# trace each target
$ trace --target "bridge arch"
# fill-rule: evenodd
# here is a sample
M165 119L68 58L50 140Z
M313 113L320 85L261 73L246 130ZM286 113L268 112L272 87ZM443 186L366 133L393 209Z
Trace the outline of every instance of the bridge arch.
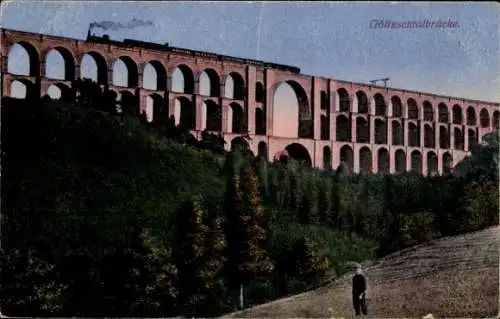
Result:
M373 168L372 158L372 154L371 149L365 146L359 149L359 164L360 172L363 173L368 173L372 172Z
M410 122L408 125L408 145L411 147L420 147L420 127L416 124L414 122Z
M347 117L343 115L338 115L336 118L336 140L338 141L342 141L347 142L351 140L351 128L348 117Z
M449 121L449 113L447 105L443 103L439 103L438 108L438 122L441 123L448 123Z
M467 108L466 115L467 120L466 118L467 125L476 125L476 112L474 108L475 107L470 106Z
M460 105L456 104L452 106L452 122L453 124L462 125L463 123L463 115L462 108Z
M397 120L393 120L391 124L392 126L392 144L395 145L403 145L404 143L404 128L401 123Z
M500 113L499 111L495 111L493 112L492 121L493 121L492 126L493 128L498 129L500 126Z
M215 70L210 68L206 68L199 76L199 94L205 96L216 97L220 97L220 78L218 74Z
M395 170L397 173L401 173L406 172L407 168L406 159L406 155L404 151L400 149L399 149L395 151Z
M396 117L399 118L403 117L403 107L401 99L397 96L392 96L391 100L392 108L392 117Z
M451 172L453 167L453 157L449 152L445 152L442 157L442 162L443 168L442 170L444 174L447 174Z
M180 128L184 128L190 130L194 130L196 125L196 110L191 100L185 97L178 97L175 101L175 105L174 116L176 123Z
M13 81L12 81L10 85L10 92L9 96L13 98L26 99L28 99L34 97L39 96L39 92L37 92L36 87L34 83L27 79L17 79Z
M356 119L356 142L359 143L370 143L370 124L367 119L366 119L362 116L358 116Z
M194 74L190 67L184 64L180 64L175 67L171 73L171 92L190 94L194 94L194 89L195 85Z
M45 57L45 76L50 79L54 79L61 80L71 81L75 79L75 60L73 54L67 49L61 46L57 46L47 51Z
M81 60L80 65L80 79L90 79L95 82L102 85L106 85L108 78L108 64L105 58L99 52L91 51L84 54Z
M27 76L36 77L40 76L40 57L39 53L35 47L30 43L26 41L19 41L11 46L9 50L7 61L7 72L11 74Z
M480 110L479 119L480 124L481 128L485 128L489 127L490 123L490 117L488 111L484 108Z
M450 147L450 136L448 130L445 126L440 125L439 128L439 147L443 149L449 149Z
M138 84L138 69L137 65L133 59L127 56L120 56L113 64L113 85L121 87L137 88Z
M439 170L438 163L438 158L435 152L433 151L429 151L427 154L427 169L428 175L432 176L437 174Z
M205 129L212 131L218 131L218 132L222 131L222 110L220 106L214 100L208 99L204 101L203 113L205 120Z
M465 136L464 131L457 127L456 126L453 130L454 141L454 145L453 147L458 150L464 150L464 144Z
M265 113L263 109L261 108L256 108L255 111L255 134L258 135L266 135L266 122Z
M322 114L320 117L320 139L323 140L330 140L330 126L329 113L328 115Z
M234 102L229 105L230 114L229 118L231 119L231 132L234 133L240 134L247 133L246 117L246 113L243 107L239 104L235 102Z
M415 150L411 152L411 171L416 172L421 174L423 169L423 164L421 151Z
M52 99L57 100L64 100L68 98L70 93L70 88L64 84L62 83L57 83L50 85L47 91L47 95Z
M236 150L244 154L248 153L250 151L250 147L247 140L242 137L238 136L238 137L233 138L230 143L231 151L236 151Z
M273 88L273 115L274 135L285 137L300 138L310 138L314 137L312 112L308 101L308 97L303 87L298 82L291 80L278 82Z
M378 144L387 144L387 138L388 140L387 131L387 122L384 120L379 119L381 118L377 118L375 121L375 143Z
M423 102L423 120L433 122L434 120L434 112L432 104L428 101L427 100Z
M427 122L424 126L424 147L427 148L435 148L435 134L434 129L432 125L428 123Z
M260 82L256 82L255 87L255 102L261 103L264 102L265 93L263 84Z
M312 167L312 162L310 154L306 147L299 143L293 143L288 145L285 149L289 156L295 160L301 165L303 165L307 167Z
M380 147L377 153L377 169L378 173L381 173L386 174L390 172L390 158L388 150L384 147Z
M374 95L375 107L375 115L380 116L387 116L387 106L384 98L382 94L378 93Z
M417 102L413 98L409 98L407 101L408 115L408 119L417 120L419 119L419 110Z
M478 141L477 140L476 130L474 129L468 129L468 151L471 151L473 147L477 144Z
M350 172L352 172L354 168L354 153L352 148L348 145L345 145L341 147L340 152L340 161L341 163L345 163L347 167L348 167Z
M124 91L120 91L118 95L119 103L118 103L120 110L121 113L127 116L137 116L138 110L137 99L135 95L129 91L127 90L122 90Z
M358 108L357 113L360 114L369 114L371 110L370 109L369 101L367 96L365 92L361 90L360 90L356 92L357 104Z
M157 123L161 121L162 117L166 117L166 113L164 109L164 99L158 94L154 93L149 95L148 95L146 103L147 110L146 113L148 121L151 122Z
M245 83L243 78L239 73L235 72L231 72L226 78L225 85L224 94L226 98L237 100L244 100L245 98Z
M143 80L142 87L149 90L156 90L161 91L166 90L167 84L167 76L166 69L162 63L156 60L152 60L144 65L143 74Z
M339 104L338 109L339 107L339 112L349 112L350 110L350 101L349 94L347 90L343 88L339 88L337 91L338 98Z

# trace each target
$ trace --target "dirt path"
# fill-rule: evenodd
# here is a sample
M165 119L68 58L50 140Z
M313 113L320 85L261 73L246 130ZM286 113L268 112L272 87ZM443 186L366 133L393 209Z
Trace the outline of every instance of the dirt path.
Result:
M444 238L399 252L379 260L373 265L366 269L369 287L367 292L369 312L369 317L421 317L431 312L436 317L496 317L499 312L499 251L500 227L495 227L483 231L454 237ZM316 290L259 306L225 316L225 318L250 317L323 317L352 317L350 287L351 273L329 285Z

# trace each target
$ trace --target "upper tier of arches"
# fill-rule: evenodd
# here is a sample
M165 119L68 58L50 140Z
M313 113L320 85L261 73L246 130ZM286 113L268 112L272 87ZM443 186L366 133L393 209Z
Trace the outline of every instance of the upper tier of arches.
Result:
M206 60L151 50L116 47L116 51L110 49L110 45L99 44L48 36L27 36L26 33L10 31L2 40L2 68L11 74L34 78L43 77L56 81L69 82L79 78L90 78L101 84L110 84L117 87L138 88L154 91L168 91L186 94L195 94L208 97L220 97L237 101L252 100L256 103L268 103L267 95L272 93L273 88L280 82L292 83L300 105L307 105L301 111L307 118L316 106L325 117L324 126L328 123L329 113L346 113L367 114L378 117L405 118L409 121L434 122L455 125L477 126L481 128L497 127L499 118L499 104L442 97L422 93L380 88L367 85L354 85L339 81L329 85L330 80L323 79L279 71L272 84L265 80L265 71L260 70L251 78L245 65L217 63ZM25 59L24 65L17 65L11 61L18 58ZM313 97L312 87L319 91L318 104ZM305 87L304 83L317 82L320 86L312 85ZM20 49L24 50L23 54L18 53Z

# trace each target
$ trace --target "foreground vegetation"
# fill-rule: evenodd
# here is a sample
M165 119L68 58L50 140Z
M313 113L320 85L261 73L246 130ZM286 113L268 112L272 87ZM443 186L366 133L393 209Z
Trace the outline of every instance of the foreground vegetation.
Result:
M337 171L320 172L301 167L291 159L283 158L278 163L269 163L265 156L253 156L245 144L234 145L232 152L224 152L222 138L206 132L198 143L183 127L176 127L168 121L149 124L125 105L121 105L122 113L118 114L112 98L98 90L91 82L79 83L80 97L58 102L47 99L22 101L4 98L2 110L2 287L2 313L12 316L215 316L238 309L239 287L244 286L245 307L312 288L346 271L348 262L367 260L441 236L467 232L498 224L498 136L492 134L454 174L439 177L425 177L408 173L392 176L351 174L342 165Z
M367 295L369 314L371 318L419 318L431 313L436 318L493 318L498 315L499 257L500 226L465 234L441 238L391 254L365 266L365 271L369 280ZM317 289L229 314L221 318L349 318L353 315L352 301L350 297L351 273Z

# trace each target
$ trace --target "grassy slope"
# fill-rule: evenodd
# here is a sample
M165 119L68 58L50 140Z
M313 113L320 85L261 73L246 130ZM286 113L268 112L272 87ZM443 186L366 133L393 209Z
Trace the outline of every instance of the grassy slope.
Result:
M379 260L373 265L365 269L369 280L368 301L370 317L420 317L430 312L436 317L490 317L498 315L499 309L499 249L500 227L495 227L473 233L440 239L396 253ZM353 316L350 295L350 274L326 286L316 290L259 306L240 312L231 314L225 317L340 317Z

